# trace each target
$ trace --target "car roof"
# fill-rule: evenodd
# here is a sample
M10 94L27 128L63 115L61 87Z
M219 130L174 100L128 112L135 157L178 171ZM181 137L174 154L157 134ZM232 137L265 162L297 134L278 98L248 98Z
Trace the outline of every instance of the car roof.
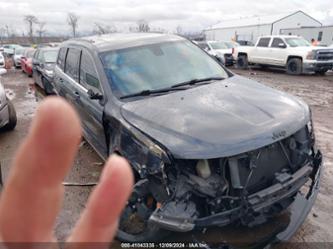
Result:
M302 38L304 37L293 35L273 35L269 36L263 36L259 37L259 39L262 38Z
M57 47L45 47L41 48L37 49L37 50L42 51L57 51L60 49Z
M156 33L113 33L111 34L93 36L82 38L76 39L72 39L63 43L61 46L72 45L81 45L95 49L100 52L127 48L145 45L154 44L165 42L187 40L184 38L176 35Z

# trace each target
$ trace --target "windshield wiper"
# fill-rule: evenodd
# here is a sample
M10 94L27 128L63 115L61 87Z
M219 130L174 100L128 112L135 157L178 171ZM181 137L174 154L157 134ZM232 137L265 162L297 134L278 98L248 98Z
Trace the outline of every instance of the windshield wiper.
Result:
M146 96L153 95L151 94L166 93L172 91L176 91L185 90L188 88L179 88L175 89L171 87L166 88L153 90L144 90L136 93L125 95L120 97L120 99L124 99L133 97Z
M226 78L220 77L208 77L210 78L194 79L187 81L177 84L174 85L170 88L177 88L182 86L193 85L204 82L214 81L223 80Z

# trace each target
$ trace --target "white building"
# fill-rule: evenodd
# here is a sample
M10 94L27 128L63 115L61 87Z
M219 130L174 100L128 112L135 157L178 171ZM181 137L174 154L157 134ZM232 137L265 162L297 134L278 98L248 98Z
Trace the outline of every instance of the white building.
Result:
M330 26L312 27L290 28L288 29L283 29L282 28L281 33L287 35L298 35L303 37L310 41L311 39L315 39L319 41L321 46L322 45L329 45L333 44L333 25Z
M238 41L249 41L255 43L258 37L264 35L276 35L281 33L281 30L289 28L297 28L306 26L317 27L323 26L320 22L302 11L298 11L289 15L284 14L265 16L259 16L248 18L243 18L235 20L230 20L224 21L205 29L204 32L206 36L206 40L228 40L235 39Z

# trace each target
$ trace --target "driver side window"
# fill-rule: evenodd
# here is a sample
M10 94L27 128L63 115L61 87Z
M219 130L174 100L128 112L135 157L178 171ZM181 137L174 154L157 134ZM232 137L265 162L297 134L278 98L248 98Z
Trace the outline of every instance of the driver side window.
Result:
M95 69L94 64L95 64L92 58L89 53L83 50L82 53L81 57L80 76L80 84L81 84L88 89L90 89L96 91L101 92L101 88L97 73Z
M273 48L282 48L278 45L280 45L284 44L285 47L285 44L283 40L279 38L274 38L274 39L271 46Z

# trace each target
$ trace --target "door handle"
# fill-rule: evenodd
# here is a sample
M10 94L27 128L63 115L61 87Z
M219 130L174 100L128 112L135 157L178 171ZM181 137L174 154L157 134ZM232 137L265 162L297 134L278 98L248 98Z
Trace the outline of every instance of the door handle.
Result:
M80 95L79 92L75 91L74 94L74 95L76 99L80 99Z
M64 83L64 79L63 78L59 78L59 81L62 83Z

